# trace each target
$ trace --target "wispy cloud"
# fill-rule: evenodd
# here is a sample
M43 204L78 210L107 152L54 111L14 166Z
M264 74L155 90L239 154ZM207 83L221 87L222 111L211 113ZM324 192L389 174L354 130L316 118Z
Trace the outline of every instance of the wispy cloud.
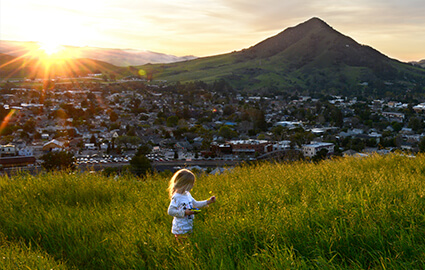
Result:
M181 55L187 54L208 55L223 53L248 47L291 26L298 24L312 17L320 17L341 32L350 36L362 43L371 45L393 57L412 61L415 57L425 58L425 2L421 0L360 0L356 1L340 0L324 0L320 1L306 0L202 0L150 0L122 0L118 1L106 0L78 0L68 1L46 0L32 1L26 0L2 1L0 20L0 39L31 40L53 34L64 42L103 47L114 47L144 49Z

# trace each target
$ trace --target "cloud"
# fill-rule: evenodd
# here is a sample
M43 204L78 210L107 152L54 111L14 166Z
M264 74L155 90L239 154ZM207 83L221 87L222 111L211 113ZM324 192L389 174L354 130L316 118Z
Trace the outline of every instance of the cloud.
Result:
M20 40L33 39L41 35L44 28L65 29L70 41L79 39L87 45L102 47L110 46L151 50L165 53L210 55L246 48L282 31L288 27L294 26L313 17L320 17L337 30L365 44L371 45L379 50L393 51L397 43L398 48L410 48L419 54L425 47L425 2L421 0L321 0L261 0L173 0L137 0L78 0L68 1L46 0L33 1L27 0L2 1L1 19L1 38L5 37Z

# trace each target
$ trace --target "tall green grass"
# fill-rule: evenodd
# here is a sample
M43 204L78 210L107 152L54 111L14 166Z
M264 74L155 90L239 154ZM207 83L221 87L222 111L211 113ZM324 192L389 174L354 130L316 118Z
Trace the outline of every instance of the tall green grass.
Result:
M128 176L117 178L93 174L52 173L35 176L25 174L0 178L0 269L380 269L425 269L425 156L411 158L395 155L358 159L350 158L314 163L271 164L267 163L236 168L230 172L217 176L200 175L191 194L199 200L215 195L218 201L197 215L193 233L186 243L178 244L171 233L171 217L166 214L169 201L166 190L169 179L156 174L143 179Z

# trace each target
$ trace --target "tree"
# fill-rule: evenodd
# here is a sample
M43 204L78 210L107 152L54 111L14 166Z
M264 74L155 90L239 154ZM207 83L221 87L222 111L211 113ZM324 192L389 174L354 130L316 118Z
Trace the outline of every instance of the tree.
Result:
M146 155L151 153L151 147L148 145L141 145L137 150L136 154L135 155L137 156L142 155L146 156Z
M223 126L221 127L220 128L218 134L222 137L226 139L231 139L238 136L237 132L231 129L231 128L227 126Z
M116 145L124 145L126 149L130 147L130 145L136 146L140 144L141 140L139 137L135 136L119 136L115 141Z
M148 158L146 156L142 155L135 155L130 161L131 171L135 174L139 176L144 175L152 171L152 167L150 162Z
M416 117L411 117L409 121L408 126L410 129L411 127L413 131L418 132L422 129L424 125L422 120L420 118Z
M315 156L312 157L312 161L317 162L321 160L323 160L327 157L328 151L327 149L322 149L318 151Z
M73 154L69 152L65 151L60 151L58 152L50 152L42 156L41 159L43 161L41 165L44 168L48 171L59 170L74 170L75 168L75 158Z
M418 145L419 149L420 152L424 153L425 151L425 137L421 137L423 138L421 139Z
M23 127L23 130L28 133L32 133L35 132L36 124L35 120L32 118L31 118L27 120Z
M95 135L93 133L90 139L90 143L92 143L96 144L97 140Z
M177 125L179 120L180 119L176 116L171 116L167 118L167 122L166 123L167 127L173 127Z
M118 120L119 118L116 112L112 110L111 110L109 114L110 120L112 122L114 122Z
M283 138L287 130L287 128L282 127L284 126L278 125L274 127L273 127L271 131L272 131L273 135L275 140L281 141Z

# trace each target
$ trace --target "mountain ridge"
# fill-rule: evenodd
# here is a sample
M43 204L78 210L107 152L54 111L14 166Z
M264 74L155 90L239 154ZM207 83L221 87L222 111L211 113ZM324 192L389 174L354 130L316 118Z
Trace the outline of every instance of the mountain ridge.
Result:
M151 63L137 66L121 67L111 65L99 70L103 73L111 73L122 76L146 74L146 78L174 82L203 81L209 83L220 80L224 80L236 90L261 93L304 92L322 92L340 94L361 92L366 90L380 94L384 94L389 91L410 91L425 92L425 69L417 65L405 63L388 57L372 47L360 44L350 37L339 32L319 18L314 17L293 27L289 27L279 33L260 42L248 48L235 52L170 63ZM21 75L26 75L22 70ZM91 71L96 68L92 66Z
M312 18L293 27L288 28L274 36L268 38L246 49L226 54L207 57L179 63L145 66L150 69L156 78L171 81L193 81L197 80L210 81L223 79L227 81L235 88L253 91L278 92L283 89L293 90L302 89L309 89L315 91L332 88L337 89L344 88L347 92L349 88L367 81L376 85L390 81L394 83L407 80L410 87L419 82L425 86L425 70L389 57L369 46L360 44L350 37L343 35L319 18Z

